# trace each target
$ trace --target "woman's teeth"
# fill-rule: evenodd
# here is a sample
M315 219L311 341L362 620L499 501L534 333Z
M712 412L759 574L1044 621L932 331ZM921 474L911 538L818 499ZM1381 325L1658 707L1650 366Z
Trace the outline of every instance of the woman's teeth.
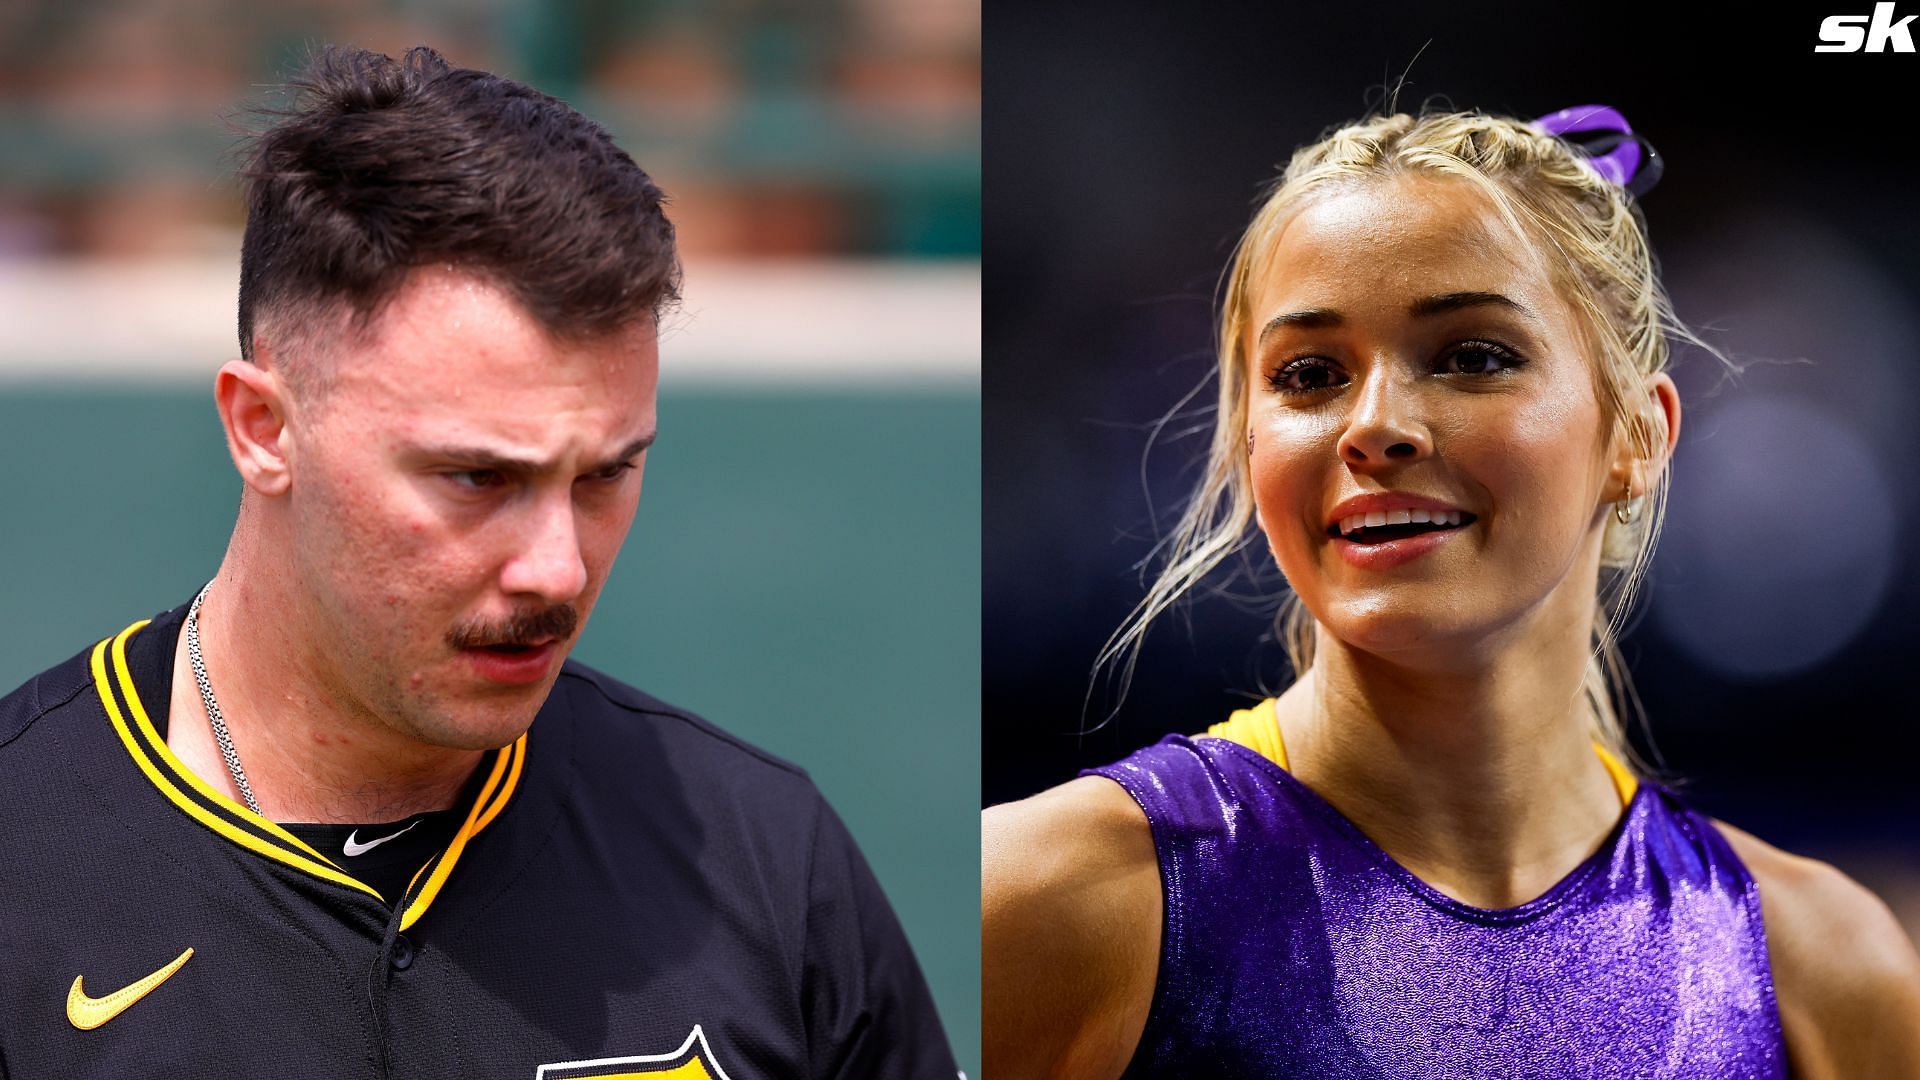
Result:
M1462 521L1462 511L1431 511L1424 509L1395 509L1357 514L1339 520L1339 530L1344 535L1350 535L1363 528L1373 528L1392 525L1421 524L1430 524L1442 526L1459 526Z

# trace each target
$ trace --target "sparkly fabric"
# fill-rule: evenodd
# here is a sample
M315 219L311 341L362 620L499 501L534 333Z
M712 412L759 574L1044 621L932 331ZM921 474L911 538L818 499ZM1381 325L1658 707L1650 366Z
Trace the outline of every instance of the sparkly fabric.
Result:
M1480 909L1447 897L1400 866L1322 798L1272 762L1236 742L1173 735L1114 764L1085 771L1118 781L1147 812L1162 872L1165 920L1158 980L1145 1032L1125 1077L1301 1077L1384 1080L1472 1077L1786 1077L1786 1059L1754 881L1716 828L1661 784L1642 780L1619 824L1598 851L1540 897L1512 909Z

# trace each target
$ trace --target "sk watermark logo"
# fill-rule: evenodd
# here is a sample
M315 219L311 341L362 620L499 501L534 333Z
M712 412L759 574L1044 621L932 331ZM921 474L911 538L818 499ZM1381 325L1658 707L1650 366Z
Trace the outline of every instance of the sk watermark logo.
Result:
M1915 14L1894 21L1895 4L1892 0L1876 3L1872 15L1838 15L1826 17L1820 25L1820 44L1815 46L1814 52L1860 52L1877 53L1889 51L1907 53L1916 52L1909 25L1915 21Z

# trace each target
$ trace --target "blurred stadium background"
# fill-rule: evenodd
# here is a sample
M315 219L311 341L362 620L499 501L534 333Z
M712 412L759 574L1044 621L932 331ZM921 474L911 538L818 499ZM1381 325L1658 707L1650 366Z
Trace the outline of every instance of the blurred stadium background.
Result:
M274 100L273 89L316 43L352 43L391 53L429 43L455 63L519 77L600 119L670 194L686 267L686 306L663 336L662 432L638 519L579 656L805 766L849 823L911 935L963 1067L978 1075L977 845L979 684L980 14L977 0L726 0L391 0L92 2L12 0L0 6L0 486L8 508L0 513L0 684L8 688L131 620L180 603L217 567L239 492L210 403L211 372L238 352L232 336L242 202L230 177L237 106Z
M1642 203L1679 316L1749 367L1729 381L1711 357L1683 351L1674 365L1686 411L1669 518L1642 619L1624 646L1651 718L1654 746L1697 805L1786 849L1829 860L1878 892L1920 934L1920 786L1911 778L1920 567L1900 540L1920 512L1912 465L1920 443L1920 214L1912 198L1916 143L1887 116L1913 97L1911 55L1814 55L1820 13L1609 4L1570 24L1502 4L1177 5L1115 0L1090 20L1069 4L1036 2L993 8L988 30L986 296L983 735L984 802L1022 797L1176 731L1194 732L1287 680L1284 659L1267 632L1280 587L1276 572L1261 577L1253 604L1206 598L1155 626L1124 707L1098 730L1115 697L1099 691L1082 716L1094 655L1144 592L1135 568L1189 492L1211 428L1209 387L1149 444L1151 428L1211 371L1215 282L1258 197L1297 147L1363 112L1412 65L1399 105L1474 107L1530 118L1580 103L1614 104L1666 156L1666 176Z

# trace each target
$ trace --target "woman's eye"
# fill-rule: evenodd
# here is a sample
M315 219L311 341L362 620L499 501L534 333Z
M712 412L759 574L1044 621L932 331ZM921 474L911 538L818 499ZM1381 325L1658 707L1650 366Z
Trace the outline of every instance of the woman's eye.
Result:
M1467 343L1442 358L1436 368L1438 374L1489 375L1521 366L1525 361L1505 348L1486 343Z
M1279 392L1293 394L1310 394L1344 384L1347 380L1344 374L1331 362L1319 357L1304 357L1287 363L1269 377L1269 384Z

